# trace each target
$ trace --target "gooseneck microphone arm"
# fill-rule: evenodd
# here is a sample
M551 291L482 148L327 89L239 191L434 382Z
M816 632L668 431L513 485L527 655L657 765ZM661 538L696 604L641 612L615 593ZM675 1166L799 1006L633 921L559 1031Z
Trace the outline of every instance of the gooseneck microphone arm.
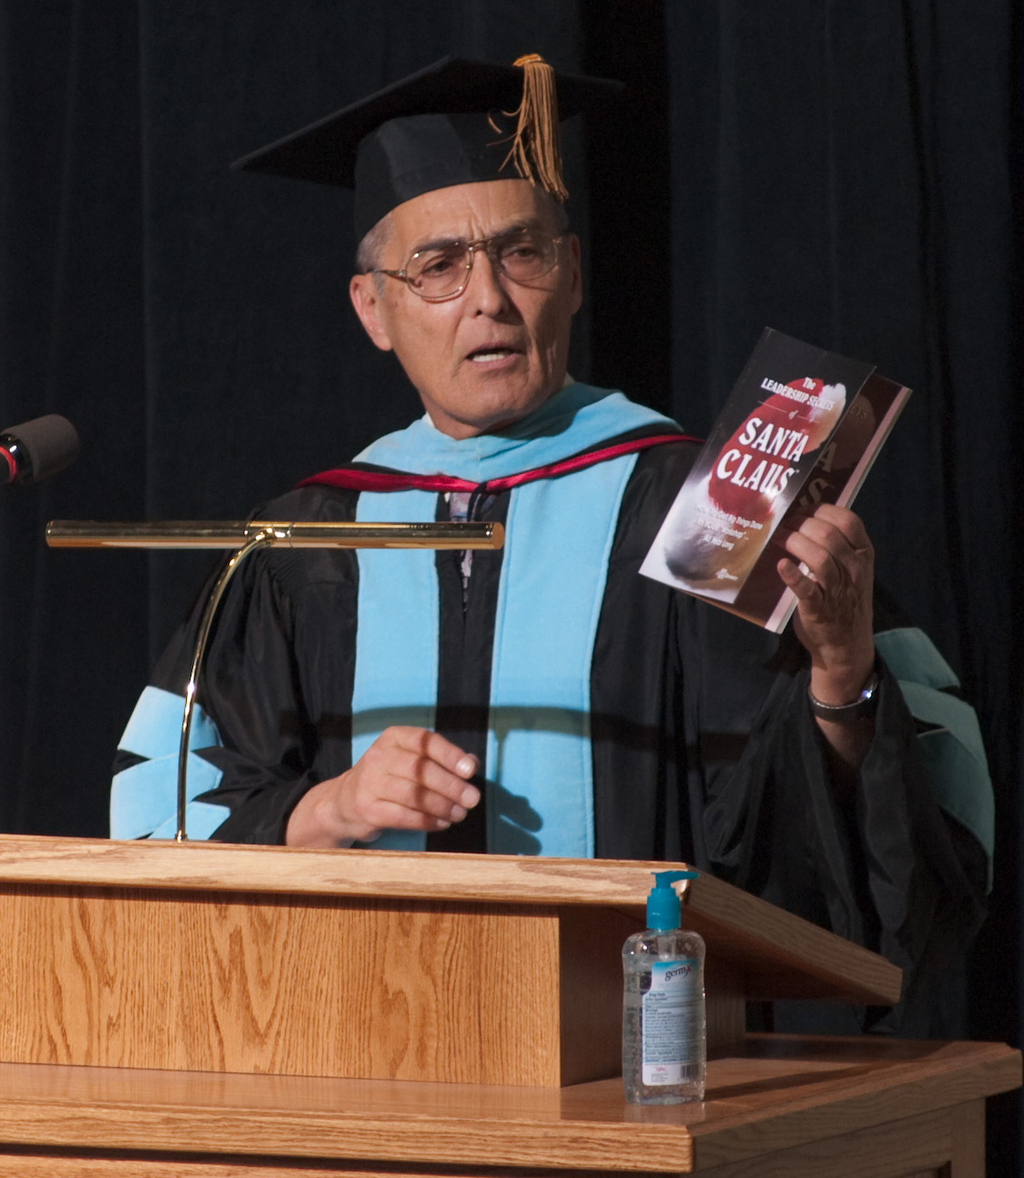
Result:
M46 528L46 543L51 547L179 548L221 548L234 550L210 591L202 613L185 698L178 761L177 790L177 826L175 841L186 842L187 762L193 711L202 661L216 612L230 580L249 553L264 547L318 548L497 549L503 545L504 531L500 522L446 522L430 524L290 522L254 521L249 523L232 521L147 523L99 523L88 521L52 521Z

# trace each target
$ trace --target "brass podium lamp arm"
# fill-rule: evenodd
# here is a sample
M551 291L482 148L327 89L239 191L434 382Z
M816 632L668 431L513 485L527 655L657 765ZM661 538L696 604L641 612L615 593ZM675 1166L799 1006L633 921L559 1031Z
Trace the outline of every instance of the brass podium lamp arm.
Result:
M192 717L201 663L216 612L228 582L246 556L258 548L282 544L294 549L409 549L434 550L501 549L505 537L502 523L492 521L415 523L306 521L214 521L110 522L55 520L46 525L46 541L49 547L88 548L188 549L215 548L234 550L211 590L202 615L189 680L186 689L178 763L177 842L187 841L185 826L187 763Z
M175 841L186 842L187 767L191 726L201 664L216 612L229 582L246 557L255 550L286 538L286 532L278 532L270 528L263 528L252 535L243 546L233 553L215 582L205 605L199 628L188 682L186 687L178 761L177 788L177 812Z

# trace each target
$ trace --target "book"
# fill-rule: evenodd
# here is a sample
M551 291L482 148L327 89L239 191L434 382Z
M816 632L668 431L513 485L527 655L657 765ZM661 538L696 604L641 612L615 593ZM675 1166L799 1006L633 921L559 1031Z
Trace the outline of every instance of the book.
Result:
M737 614L773 632L782 632L798 603L777 573L777 562L785 553L771 537L788 516L806 516L823 502L849 508L910 394L910 389L875 373L875 366L809 345L772 329L766 328L670 509L639 571Z

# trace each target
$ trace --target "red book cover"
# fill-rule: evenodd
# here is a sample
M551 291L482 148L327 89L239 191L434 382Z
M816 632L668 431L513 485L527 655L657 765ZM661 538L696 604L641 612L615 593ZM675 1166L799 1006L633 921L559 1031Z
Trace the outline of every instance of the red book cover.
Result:
M874 373L874 366L808 345L769 328L764 332L663 523L639 571L738 614L776 633L784 629L797 603L779 577L775 567L783 552L770 538L789 513L805 515L823 501L849 507L911 391Z

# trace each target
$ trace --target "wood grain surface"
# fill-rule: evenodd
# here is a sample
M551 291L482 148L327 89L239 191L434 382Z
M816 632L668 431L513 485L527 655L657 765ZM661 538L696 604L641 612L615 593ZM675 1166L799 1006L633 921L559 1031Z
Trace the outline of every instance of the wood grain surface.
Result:
M101 1151L99 1155L80 1156L71 1151L56 1153L23 1152L5 1153L0 1146L0 1178L164 1178L346 1178L508 1178L567 1178L565 1169L474 1166L450 1166L434 1167L336 1162L330 1159L313 1159L300 1163L240 1155L221 1158L208 1155ZM611 1178L622 1175L618 1170L574 1170L572 1178ZM646 1178L666 1178L652 1173Z
M703 1178L984 1178L984 1102L980 1100L952 1109L943 1109L825 1138L796 1147L767 1152L758 1157L708 1168L694 1167ZM982 1113L982 1131L979 1136L969 1113L966 1118L959 1115L965 1107Z
M705 986L708 997L706 1006L707 1026L707 1050L709 1058L721 1055L730 1055L743 1048L746 1032L746 977L727 960L722 960L711 954L705 964Z
M249 897L239 893L188 893L78 888L60 892L28 887L0 893L0 925L8 934L0 943L0 1058L10 1061L88 1065L559 1086L560 1080L558 914L551 908L312 897Z
M0 883L262 893L573 906L609 906L642 917L653 871L687 866L630 861L549 859L531 857L360 851L312 851L278 847L231 846L201 842L125 842L0 835ZM685 889L686 923L745 972L758 998L811 997L858 1003L891 1004L899 999L902 972L882 958L705 874Z
M755 1169L752 1164L789 1150L826 1158L823 1143L908 1120L922 1149L939 1131L919 1126L949 1124L978 1128L977 1101L1020 1084L1020 1053L1000 1045L758 1036L750 1038L745 1054L710 1062L708 1100L697 1105L640 1107L625 1104L620 1081L600 1081L563 1089L183 1073L36 1065L0 1065L0 1142L8 1146L137 1151L170 1151L287 1159L330 1159L407 1173L413 1162L437 1169L459 1166L484 1173L487 1167L538 1168L663 1174L696 1172L719 1178L787 1172ZM829 1178L876 1174L876 1169L824 1169ZM914 1154L898 1154L907 1167L884 1178L913 1174ZM978 1178L967 1168L962 1178Z
M0 1059L12 1062L560 1086L619 1074L621 1064L622 942L641 925L638 918L608 908L523 906L220 893L8 885L0 894L0 921L10 935L0 942L0 985L9 997L0 1007ZM741 1041L744 1029L743 980L725 965L713 962L709 977L709 1046L713 1052Z

